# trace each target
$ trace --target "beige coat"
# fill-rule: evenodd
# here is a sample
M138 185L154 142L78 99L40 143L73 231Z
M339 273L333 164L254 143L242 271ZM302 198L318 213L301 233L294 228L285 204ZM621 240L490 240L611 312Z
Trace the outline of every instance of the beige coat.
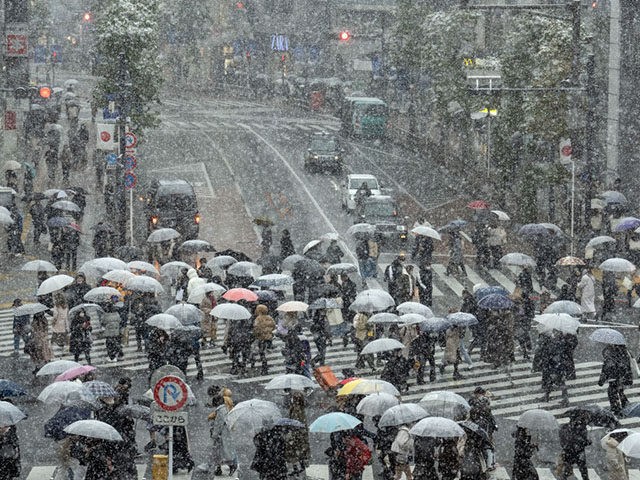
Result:
M627 467L624 454L616 448L619 442L607 435L601 442L601 446L604 448L605 452L609 475L607 476L608 480L628 480Z
M366 341L368 338L367 333L369 330L369 326L368 321L369 317L364 313L357 313L354 318L353 323L355 330L355 338L361 341Z
M213 308L213 303L206 294L200 304L200 309L203 314L203 318L201 324L201 328L203 332L209 332L213 326L214 329L216 325L216 320L211 316L211 312Z
M273 331L277 325L274 320L268 313L268 308L264 305L258 305L255 310L257 315L254 321L254 326L253 331L255 339L259 341L273 340Z
M458 327L448 328L445 335L446 341L444 353L444 359L447 363L451 364L456 362L459 348L460 346L460 333Z

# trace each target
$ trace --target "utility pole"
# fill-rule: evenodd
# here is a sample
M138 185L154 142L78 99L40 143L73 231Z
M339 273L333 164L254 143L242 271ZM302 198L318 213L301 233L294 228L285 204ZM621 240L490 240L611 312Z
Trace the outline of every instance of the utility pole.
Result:
M127 66L127 60L124 52L120 52L118 56L118 84L117 101L120 114L117 121L118 128L119 148L120 159L114 180L116 183L114 190L116 196L117 216L116 224L118 233L119 245L122 246L126 244L127 206L126 192L124 186L124 162L126 154L126 142L127 124L129 112L129 97L128 93L131 86L131 82L129 72Z

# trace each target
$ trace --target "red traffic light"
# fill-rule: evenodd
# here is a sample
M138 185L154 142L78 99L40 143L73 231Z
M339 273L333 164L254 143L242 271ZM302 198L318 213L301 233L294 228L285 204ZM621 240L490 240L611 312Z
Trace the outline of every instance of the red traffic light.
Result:
M49 99L51 95L52 92L50 87L46 86L41 86L43 87L39 87L38 91L39 97L45 99Z
M84 22L91 22L92 20L92 14L89 12L85 12L82 18Z
M348 41L351 37L350 33L347 31L342 31L340 32L339 33L339 40L345 42L343 41Z

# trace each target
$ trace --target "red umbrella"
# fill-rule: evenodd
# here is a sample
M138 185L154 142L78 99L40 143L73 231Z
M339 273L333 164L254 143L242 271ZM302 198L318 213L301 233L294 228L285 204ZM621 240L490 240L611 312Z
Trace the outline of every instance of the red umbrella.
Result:
M340 381L339 384L344 386L345 385L353 381L361 379L358 377L350 377Z
M77 232L82 233L80 226L76 223L72 222L68 225L67 224L67 228L70 228L77 231Z
M477 200L470 202L467 206L468 208L475 209L488 209L491 207L490 206L486 201L482 200Z
M250 290L243 288L234 288L225 292L222 296L225 299L231 301L236 302L240 300L244 300L250 302L254 302L259 300L257 294Z

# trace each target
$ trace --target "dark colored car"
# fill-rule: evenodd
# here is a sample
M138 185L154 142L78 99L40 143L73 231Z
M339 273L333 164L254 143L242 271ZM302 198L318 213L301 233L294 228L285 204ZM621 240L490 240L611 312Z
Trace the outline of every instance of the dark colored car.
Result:
M343 166L343 155L344 151L340 146L338 141L335 136L323 133L317 133L312 136L304 160L304 165L307 170L312 171L332 171L336 173L341 173Z
M144 210L149 232L159 228L173 228L182 234L184 240L198 238L200 218L195 191L190 183L181 179L171 180L153 180L148 188L144 197Z
M407 241L407 228L405 223L406 219L400 216L397 203L391 196L385 195L375 195L365 199L360 217L355 221L375 225L377 235L384 243L397 244L401 244Z

